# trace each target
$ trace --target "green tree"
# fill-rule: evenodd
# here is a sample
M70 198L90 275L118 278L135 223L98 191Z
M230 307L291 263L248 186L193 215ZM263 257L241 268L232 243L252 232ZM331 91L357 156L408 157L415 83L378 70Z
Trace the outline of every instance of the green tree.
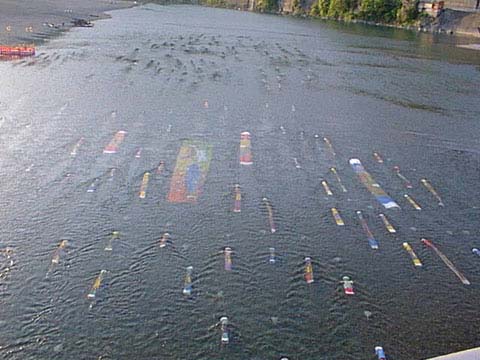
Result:
M354 12L357 6L356 0L324 0L319 0L319 6L320 12L324 12L328 5L327 15L328 17L337 18L354 18ZM322 1L321 5L320 1Z
M369 21L384 22L393 22L397 19L397 15L398 11L401 7L401 0L362 0L359 10L359 16L364 19Z
M414 0L402 0L402 4L400 8L398 9L397 14L397 22L402 23L408 23L412 22L417 19L419 15L418 8L418 1Z
M324 17L328 15L328 13L330 5L330 0L318 0L318 9L320 16Z
M329 7L328 9L327 16L334 18L338 18L342 16L346 9L345 10L344 1L342 0L331 0L329 3Z
M320 16L319 5L319 1L318 1L314 3L313 3L310 10L310 16L317 17L315 16Z
M201 3L203 3L207 5L207 6L218 7L227 7L227 4L225 0L201 0Z
M304 13L303 7L302 6L300 0L293 0L292 2L292 6L293 14L297 14L296 15Z
M274 11L278 11L278 5L277 0L259 0L257 4L257 8L261 11L270 12Z

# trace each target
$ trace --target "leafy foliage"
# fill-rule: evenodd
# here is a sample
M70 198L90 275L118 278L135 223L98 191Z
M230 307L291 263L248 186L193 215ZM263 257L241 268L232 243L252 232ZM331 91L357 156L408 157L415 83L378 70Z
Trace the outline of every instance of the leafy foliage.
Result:
M370 21L381 22L385 22L389 23L395 21L397 17L397 13L401 6L402 5L400 0L362 0L359 10L359 16L364 19Z
M410 23L416 20L419 15L417 9L417 0L327 0L316 0L310 10L310 15L324 17L349 20L350 19L359 19L369 21L385 23Z
M403 2L401 7L397 12L397 21L400 23L411 23L418 19L421 14L419 13L418 8L418 1L409 2L408 0Z
M224 0L201 0L201 4L202 3L208 6L217 7L228 7L227 4L228 3Z
M304 14L309 10L310 15L316 17L324 17L347 20L358 19L374 22L385 23L410 24L418 20L420 15L417 9L418 0L315 0L308 10L308 0L291 0L291 10L293 14ZM263 12L278 12L281 7L284 0L256 0L256 10ZM239 0L197 0L206 5L218 7L231 7L236 4Z
M259 0L257 4L257 9L259 9L261 11L267 12L271 12L278 11L278 4L277 0Z

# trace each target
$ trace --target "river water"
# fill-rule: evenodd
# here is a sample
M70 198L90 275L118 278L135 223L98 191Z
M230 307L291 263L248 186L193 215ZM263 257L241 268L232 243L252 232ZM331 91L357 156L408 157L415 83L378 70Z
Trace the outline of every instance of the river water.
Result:
M280 359L374 359L374 346L383 346L389 359L422 359L479 345L480 258L470 250L479 246L480 78L478 52L456 48L452 40L396 30L306 20L199 7L150 5L111 13L113 18L96 22L94 29L76 29L38 49L35 59L0 63L0 137L1 211L0 354L3 359ZM205 150L201 173L190 173L195 194L185 203L167 201L180 148L190 140ZM355 174L348 161L355 157L401 208L384 210ZM472 283L464 285L431 249L421 243L421 237L430 238ZM239 165L240 133L250 131L253 165ZM356 213L360 209L379 243L379 250L371 249ZM103 150L118 130L128 131L116 154L103 154ZM182 295L186 266L193 266L191 296ZM346 274L354 280L355 296L344 295L340 281ZM304 275L304 257L311 257L315 282L307 285ZM100 270L107 270L94 300L86 298ZM417 269L401 244L407 240L424 265ZM227 315L230 343L222 346L219 320ZM438 201L419 181L426 177L440 194L445 207L438 206ZM242 195L241 212L233 212L235 183L240 185ZM144 172L151 171L145 199L138 198ZM223 248L232 247L232 271L225 271ZM398 232L389 234L378 215L384 212ZM346 225L336 226L330 208L337 207ZM395 165L413 185L411 190L393 170ZM407 192L423 209L416 211L404 197ZM347 192L343 192L331 169L334 165ZM158 245L164 232L171 234L165 248ZM327 180L333 195L327 195L320 181ZM269 208L278 231L270 232ZM276 262L269 263L270 247L275 248ZM161 160L165 167L159 175L155 170ZM63 251L57 248L63 239L69 241ZM380 164L372 154L376 152L385 160ZM119 237L111 240L112 231L119 231ZM104 251L110 240L113 251Z

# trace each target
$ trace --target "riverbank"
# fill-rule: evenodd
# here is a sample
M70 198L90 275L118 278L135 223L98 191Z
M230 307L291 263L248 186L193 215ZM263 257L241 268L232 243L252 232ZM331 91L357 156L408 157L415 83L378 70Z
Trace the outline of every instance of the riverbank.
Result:
M108 17L105 11L120 9L134 6L134 2L121 0L84 0L80 1L74 0L0 0L0 44L41 43L73 27L72 19L83 19L90 21Z
M80 2L75 0L37 0L33 2L26 0L0 0L0 44L28 44L32 43L39 44L73 27L72 19L83 19L90 21L110 17L104 12L135 6L138 2L130 0L85 0ZM440 33L480 38L480 13L469 13L447 9L437 18L425 18L421 21L407 25L381 23L359 19L345 20L341 21L399 28L423 32ZM251 0L228 0L215 3L215 7L232 8L243 10L258 11L257 7L251 6ZM310 11L306 2L300 16L309 17ZM165 0L154 0L150 2L165 4ZM472 49L478 49L477 44L467 45ZM205 6L212 6L209 2L200 2ZM148 1L139 1L140 4ZM315 19L319 16L311 16Z
M347 19L332 19L340 21L376 26L380 26L398 28L408 30L438 34L446 34L465 37L476 38L480 38L480 13L471 13L450 9L446 9L436 18L422 18L414 23L402 25L403 24L395 24L381 23L359 19L345 20ZM473 46L469 46L468 48L477 49L480 44L474 44ZM322 19L329 20L333 20L324 16Z
M391 27L422 32L439 33L480 38L480 12L471 12L449 9L445 9L435 18L416 14L415 5L411 5L408 9L393 9L380 15L375 16L375 10L369 9L369 14L361 5L355 8L345 8L340 11L332 11L328 6L323 9L319 8L320 2L310 0L306 1L290 0L284 0L280 3L279 8L275 5L267 10L263 9L264 3L259 0L200 0L201 4L207 6L227 8L257 12L266 12L290 16L298 16L308 18L319 18L325 20L333 20L351 23L357 23L369 25ZM407 15L399 18L407 18L399 22L399 19L397 11L404 11ZM321 2L328 5L330 0L321 0ZM372 17L378 17L377 21L368 19Z

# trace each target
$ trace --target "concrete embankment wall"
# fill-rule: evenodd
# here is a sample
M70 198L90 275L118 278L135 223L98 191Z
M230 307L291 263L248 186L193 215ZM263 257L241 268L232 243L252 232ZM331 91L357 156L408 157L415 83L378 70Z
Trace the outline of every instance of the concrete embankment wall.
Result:
M473 349L472 349L456 353L442 356L429 359L427 360L479 360L480 358L480 348L475 348Z
M436 20L433 24L433 30L438 31L462 35L468 35L473 36L480 37L480 12L467 12L448 9L445 9L442 13Z
M479 10L480 4L480 0L444 0L444 7L450 9L465 11L472 11Z

